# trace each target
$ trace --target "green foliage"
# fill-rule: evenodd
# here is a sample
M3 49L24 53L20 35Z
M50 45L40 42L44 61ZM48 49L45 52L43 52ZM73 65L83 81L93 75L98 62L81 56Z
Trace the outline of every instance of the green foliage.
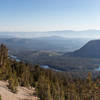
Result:
M2 100L1 94L0 96L0 100Z
M50 83L48 79L47 80L45 76L41 76L43 77L40 77L36 85L37 89L38 96L42 99L40 100L52 100L52 98L50 88Z
M17 77L11 77L8 82L9 83L8 88L14 93L18 92L17 91L18 81L16 78Z
M5 67L5 65L8 63L6 63L8 59L8 50L5 45L1 44L0 49L0 66Z
M37 94L40 99L41 100L100 100L100 78L98 78L94 80L92 80L92 76L90 72L89 71L88 75L86 79L80 79L76 77L70 77L70 74L64 74L60 72L54 72L50 70L41 68L37 65L34 67L29 65L22 62L17 62L8 58L8 51L4 45L1 45L0 48L0 79L4 80L8 80L9 86L8 84L8 88L13 92L16 93L17 91L17 86L19 85L28 87L31 86L35 86Z

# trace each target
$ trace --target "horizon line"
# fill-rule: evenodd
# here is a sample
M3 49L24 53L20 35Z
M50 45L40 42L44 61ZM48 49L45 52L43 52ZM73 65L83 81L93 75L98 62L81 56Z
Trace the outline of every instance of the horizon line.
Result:
M72 29L66 29L62 30L54 30L42 31L0 31L1 32L12 32L10 33L15 32L19 32L17 33L22 32L26 32L24 33L31 32L29 33L34 32L42 32L40 33L45 32L55 32L59 31L57 32L64 31L71 31L75 32L88 31L92 31L90 30L95 31L100 31L100 29L76 29L78 30Z

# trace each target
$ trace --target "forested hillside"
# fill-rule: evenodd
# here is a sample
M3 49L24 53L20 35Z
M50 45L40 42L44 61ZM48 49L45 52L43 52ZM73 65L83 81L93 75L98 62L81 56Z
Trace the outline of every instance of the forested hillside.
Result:
M70 73L62 74L64 73L58 72L57 72L47 69L40 68L38 65L34 66L34 67L30 65L25 63L26 62L17 62L14 60L13 59L11 60L9 56L8 58L8 50L5 45L2 44L0 47L0 80L8 80L9 86L8 84L8 88L14 93L17 93L17 86L34 87L35 87L37 93L32 95L37 95L40 99L41 100L100 100L100 78L98 77L97 79L93 80L92 81L92 76L90 72L89 72L87 77L85 78L87 79L75 78L71 77ZM1 98L2 100L2 97Z
M69 54L70 56L79 57L92 58L100 58L100 40L92 40L87 43L81 48L77 50L76 51Z
M45 50L53 51L66 52L73 51L80 48L81 47L88 41L91 39L79 38L67 38L53 36L55 37L52 36L46 37L28 38L11 38L13 37L9 38L1 38L1 35L0 37L0 43L6 44L7 47L14 53L18 53L22 51L31 51L38 50L36 51L40 50L44 50L47 51Z

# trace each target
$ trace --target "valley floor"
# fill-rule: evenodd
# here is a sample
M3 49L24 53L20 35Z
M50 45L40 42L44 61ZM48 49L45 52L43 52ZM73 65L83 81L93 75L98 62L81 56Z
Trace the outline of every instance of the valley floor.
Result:
M0 81L0 93L2 100L38 100L38 98L34 96L33 97L33 92L35 92L34 88L28 89L25 87L20 87L19 85L18 90L19 91L15 94L10 91L7 86L8 84L8 82L4 81Z

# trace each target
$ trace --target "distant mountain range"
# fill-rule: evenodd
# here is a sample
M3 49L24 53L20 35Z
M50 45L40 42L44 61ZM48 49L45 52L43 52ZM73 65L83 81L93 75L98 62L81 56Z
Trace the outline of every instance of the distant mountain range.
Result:
M67 53L66 55L77 57L81 57L92 58L100 58L100 40L92 40L90 41L81 48L71 53Z
M90 30L78 31L68 30L64 30L62 31L55 31L41 32L0 32L0 37L2 37L2 36L6 38L8 37L23 38L27 38L42 37L57 36L71 38L100 38L100 30Z
M82 38L84 39L78 38L65 38L54 36L50 36L52 37L45 37L33 38L29 39L21 38L0 38L0 43L2 43L6 44L9 49L15 52L29 51L40 50L56 51L61 52L68 52L76 50L83 46L88 40L89 42L89 39L86 39Z
M92 30L78 31L66 30L64 31L57 31L41 32L0 32L0 43L2 43L6 44L9 49L14 52L31 51L35 51L40 50L44 51L45 50L49 51L66 52L73 52L73 53L69 53L69 55L71 55L81 57L94 57L98 58L99 56L99 43L96 41L100 41L100 40L94 40L97 42L91 41L89 40L98 39L100 38L100 30ZM74 50L78 50L76 51ZM83 46L84 45L86 46Z

